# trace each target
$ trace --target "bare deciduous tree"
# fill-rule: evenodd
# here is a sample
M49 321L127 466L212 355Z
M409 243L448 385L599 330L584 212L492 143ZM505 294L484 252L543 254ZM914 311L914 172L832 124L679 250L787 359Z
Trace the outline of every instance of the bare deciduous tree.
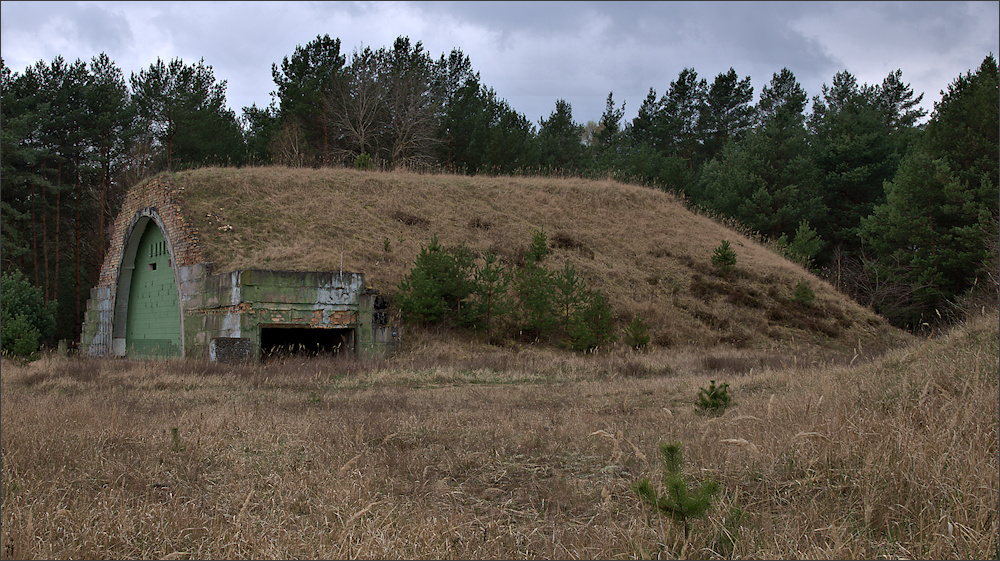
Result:
M312 164L314 158L310 156L306 138L301 126L295 122L291 122L284 125L277 133L272 143L272 153L275 163L292 167L304 167Z
M377 54L368 47L363 50L354 52L350 66L345 69L344 79L340 81L338 90L331 95L327 105L332 123L345 135L348 151L357 155L377 152L377 132L382 114L383 94L383 85L380 79L380 68Z

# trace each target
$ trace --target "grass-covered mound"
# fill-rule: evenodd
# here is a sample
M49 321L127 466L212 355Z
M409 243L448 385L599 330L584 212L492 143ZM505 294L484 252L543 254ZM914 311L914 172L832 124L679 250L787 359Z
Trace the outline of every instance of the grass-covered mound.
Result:
M182 189L186 215L201 233L204 250L218 271L252 268L287 270L343 270L363 272L369 284L391 298L421 249L436 235L443 246L464 244L476 252L496 251L506 263L522 263L535 231L545 231L551 247L544 264L555 271L568 263L580 273L589 288L602 291L613 309L617 326L624 327L638 314L648 326L653 345L678 347L723 345L759 349L807 347L840 353L880 350L905 342L906 336L808 271L716 221L689 211L677 197L659 190L617 182L565 178L468 176L326 169L260 168L208 168L174 174L172 178ZM736 254L736 267L727 274L712 265L713 254L725 240ZM795 296L803 282L816 294L812 301Z

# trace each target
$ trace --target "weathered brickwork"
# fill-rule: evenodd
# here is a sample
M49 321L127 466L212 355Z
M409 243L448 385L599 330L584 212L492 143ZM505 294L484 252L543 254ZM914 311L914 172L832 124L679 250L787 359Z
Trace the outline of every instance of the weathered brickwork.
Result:
M171 267L175 271L202 263L204 259L197 231L184 218L182 210L182 192L168 176L164 175L149 180L127 191L120 212L110 230L110 242L97 285L92 289L81 333L81 346L93 356L108 356L113 354L113 328L118 295L118 288L124 254L130 240L132 231L144 216L150 218L164 234L171 260Z
M114 287L117 283L120 265L130 229L141 215L142 209L153 209L162 221L162 228L169 243L170 251L176 267L200 263L204 260L198 232L183 218L181 192L167 176L159 176L132 189L127 193L120 212L111 230L111 243L101 270L98 286Z

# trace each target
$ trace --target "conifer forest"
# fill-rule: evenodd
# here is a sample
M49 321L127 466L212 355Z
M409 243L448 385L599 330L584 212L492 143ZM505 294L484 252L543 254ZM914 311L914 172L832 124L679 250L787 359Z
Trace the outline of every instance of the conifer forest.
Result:
M34 287L54 320L34 322L40 344L77 340L90 288L96 284L115 215L126 190L157 173L211 166L343 167L491 175L554 175L612 179L675 192L691 207L754 233L899 327L913 331L955 320L956 311L986 293L996 299L1000 210L998 159L998 64L991 52L979 66L953 78L928 115L900 68L887 74L880 84L859 83L848 69L834 74L819 92L806 92L789 69L776 69L769 83L755 84L732 68L713 77L683 67L669 84L651 86L634 119L626 122L624 104L610 92L599 120L578 121L567 101L557 99L549 117L533 123L481 81L470 59L458 49L437 56L406 36L389 46L344 52L340 40L325 34L305 43L272 65L274 87L268 107L247 106L238 114L226 106L226 82L215 77L210 61L159 60L129 77L103 52L88 60L40 60L24 70L2 66L2 266L6 300L18 284Z

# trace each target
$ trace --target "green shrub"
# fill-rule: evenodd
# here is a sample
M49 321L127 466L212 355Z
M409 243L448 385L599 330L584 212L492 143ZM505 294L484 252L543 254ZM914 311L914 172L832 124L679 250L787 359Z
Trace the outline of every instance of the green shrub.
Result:
M534 258L529 258L525 266L518 271L515 284L520 306L520 317L519 326L523 335L535 338L557 338L562 346L585 352L614 341L612 312L604 295L598 291L588 291L583 281L568 263L561 271L553 273L538 264ZM536 235L534 249L529 255L538 255L538 248L545 247L542 238Z
M2 320L2 351L18 357L26 358L39 349L39 332L22 313L13 318L5 316Z
M428 324L440 324L444 323L456 325L462 322L462 304L472 293L473 285L470 276L474 263L474 258L470 250L464 245L446 249L440 245L435 234L428 246L422 246L412 269L401 281L397 289L396 303L404 320Z
M815 299L815 294L809 283L804 280L800 280L793 294L793 301L809 306L812 305Z
M355 169L360 170L370 170L374 168L374 164L369 154L363 152L357 156L354 163Z
M527 264L537 264L548 254L549 250L547 244L547 236L543 230L536 230L532 236L532 241L526 257Z
M639 350L647 346L650 341L650 337L648 333L648 327L640 316L635 316L632 321L625 329L626 343L633 349Z
M711 477L704 479L695 489L691 489L681 469L682 459L681 444L678 442L666 443L660 442L659 448L663 465L662 484L664 492L661 496L646 477L633 484L633 488L642 501L656 508L659 512L664 513L683 525L686 539L690 530L690 518L704 516L719 491L719 484Z
M31 284L21 271L6 272L0 275L0 333L0 350L19 356L27 356L38 350L40 342L50 337L55 329L55 302L45 303L41 290Z
M731 397L728 392L729 383L724 383L716 387L715 380L711 380L709 388L700 388L698 394L698 398L695 404L698 409L702 412L718 415L721 415L731 403Z
M468 323L476 329L484 330L492 341L497 325L511 314L513 305L509 293L511 281L510 276L506 271L500 258L494 252L489 252L484 256L482 265L476 268L473 276L471 299L467 307L467 313Z
M423 246L413 266L397 287L396 303L403 320L427 325L446 324L484 331L491 342L500 326L517 327L522 338L553 341L578 351L589 351L614 341L612 310L601 291L589 291L573 267L567 264L560 272L552 273L539 263L547 251L547 242L543 231L534 233L532 245L524 265L511 274L495 253L485 254L481 266L476 267L476 258L466 246L443 248L435 235L428 246Z
M733 270L736 266L737 258L735 251L731 249L729 240L724 240L715 250L711 259L711 264L719 271L723 273L727 273Z
M568 332L570 347L574 350L582 352L591 351L599 347L613 343L615 339L613 331L613 320L611 308L602 292L598 291L587 291L584 296L583 304L573 319Z

